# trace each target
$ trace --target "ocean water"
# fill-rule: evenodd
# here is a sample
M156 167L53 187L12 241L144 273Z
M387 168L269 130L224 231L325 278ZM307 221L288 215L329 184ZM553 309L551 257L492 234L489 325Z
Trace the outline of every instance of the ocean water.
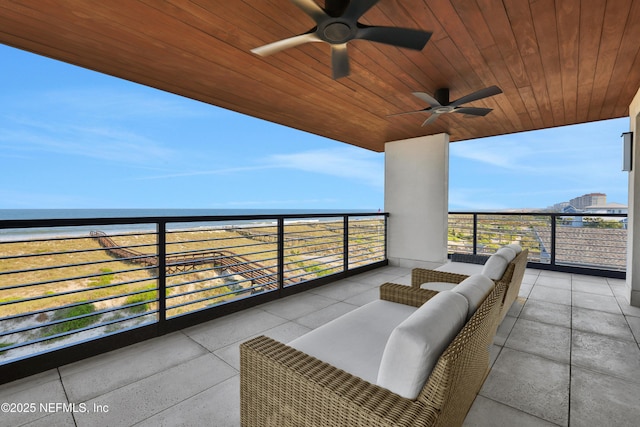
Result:
M105 218L130 217L149 217L196 216L223 216L246 215L268 215L330 213L358 213L367 212L362 210L310 209L0 209L0 220L51 219Z
M112 218L169 217L198 216L277 215L293 214L366 213L362 210L289 209L123 209L0 209L0 241L8 241L42 239L57 237L71 237L86 236L91 230L98 230L113 234L131 232L155 232L155 224L113 224L80 226L13 228L7 228L7 224L2 222L6 220L53 220L57 219ZM246 225L262 223L273 223L267 219L258 219L254 220L228 220L205 223L178 222L170 224L169 228L173 230L203 227L223 227L231 225Z

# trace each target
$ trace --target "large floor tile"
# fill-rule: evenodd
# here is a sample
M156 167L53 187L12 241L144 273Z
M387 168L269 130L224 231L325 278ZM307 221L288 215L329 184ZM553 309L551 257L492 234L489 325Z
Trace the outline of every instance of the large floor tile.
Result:
M599 282L599 281L578 280L574 279L572 282L572 290L581 292L598 294L600 295L613 296L612 290L606 281Z
M60 372L67 393L71 402L83 402L110 391L132 383L200 356L206 353L206 349L179 331L166 336L153 339L61 367Z
M520 314L527 300L526 298L521 297L517 297L513 302L507 313L507 315L514 317L518 317Z
M571 277L567 275L558 276L554 276L544 275L541 274L538 278L535 283L536 286L545 286L557 289L571 290Z
M309 292L339 301L343 301L349 298L367 291L374 287L367 283L364 283L348 279L344 279L327 285L312 289ZM378 286L384 282L376 284Z
M626 379L640 383L640 350L636 342L625 341L596 334L574 330L572 341L572 354L571 352L572 365L578 365L592 370Z
M571 329L524 319L518 319L511 331L507 340L504 346L513 349L527 352L568 364L570 360L571 336Z
M640 342L640 317L628 316L626 316L626 319L631 329L633 334L636 341L636 342Z
M239 374L229 379L171 407L139 423L136 427L171 427L175 426L188 427L214 426L219 427L240 427L240 406L238 397L240 393Z
M539 285L535 285L531 291L528 298L543 301L567 305L571 305L571 291L567 289L559 289L551 287Z
M624 315L629 316L631 316L640 317L640 307L633 306L629 305L629 303L627 299L627 296L616 296L616 299Z
M253 308L182 330L188 336L212 352L216 350L227 346L233 343L261 333L261 332L287 322L287 320L279 316L274 315L258 308Z
M309 328L314 329L355 309L359 306L340 302L337 303L295 320L295 322Z
M75 426L75 423L72 412L58 411L60 412L53 412L48 414L44 417L31 422L25 424L21 424L20 427L66 427Z
M595 310L603 311L616 314L622 314L621 310L614 296L607 296L581 292L573 292L573 306L576 307L585 308Z
M570 373L569 365L538 356L507 348L503 348L479 393L483 396L553 423L563 426L568 425Z
M521 427L552 427L557 425L498 402L492 400L479 395L475 400L463 424L463 427L510 427L514 426Z
M574 330L596 333L626 340L634 341L633 335L625 317L621 314L615 314L602 311L586 309L578 307L573 307L572 314L572 326Z
M20 379L1 385L0 386L0 401L9 401L8 398L24 391L34 389L44 384L54 381L59 381L60 377L57 369L52 369L24 378Z
M637 426L640 419L640 407L637 402L640 395L640 384L573 366L571 374L571 408L570 415L572 427L611 426L621 427L626 426Z
M535 283L539 276L539 270L526 269L524 276L523 274L522 284L525 284L532 285Z
M517 318L510 316L505 316L498 328L494 339L493 343L500 346L503 346L509 335L517 319Z
M75 414L77 425L81 427L88 426L92 427L105 426L129 426L146 419L218 384L238 374L235 370L212 354L208 354L116 390L86 402L90 408L95 404L106 406L110 409L107 413L97 413L91 412Z
M530 293L533 288L534 285L532 284L521 283L521 285L519 291L518 296L526 299L528 298Z
M290 320L303 316L335 303L336 300L312 293L304 292L264 304L259 307L261 309L277 316Z
M370 302L378 300L380 296L380 291L378 286L369 290L359 294L353 296L344 300L345 303L360 306L364 305Z
M279 341L283 343L287 343L303 335L311 330L311 329L294 322L288 322L262 332L260 335L264 335ZM247 338L215 351L214 354L238 371L240 370L240 360L239 347L241 343L254 337L249 337Z
M0 389L0 401L3 405L3 409L0 413L0 425L5 426L21 426L24 424L35 422L48 417L49 413L45 410L41 410L40 404L48 405L50 403L68 403L66 393L55 370L36 375L35 378L27 378L3 385ZM21 406L27 404L26 410L21 409L17 405ZM9 410L5 410L4 404L9 404Z
M571 306L562 304L556 304L551 302L532 299L528 299L520 313L519 317L524 319L533 320L545 323L569 328L571 325Z

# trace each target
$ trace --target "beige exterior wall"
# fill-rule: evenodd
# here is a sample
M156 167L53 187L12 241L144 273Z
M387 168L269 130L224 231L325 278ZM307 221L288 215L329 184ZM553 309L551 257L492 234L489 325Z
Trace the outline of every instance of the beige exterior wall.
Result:
M434 135L387 143L385 147L385 211L390 213L388 229L388 257L391 264L406 267L432 267L444 263L447 258L449 147L449 136L445 134Z
M630 129L633 133L632 166L632 170L629 174L628 233L627 262L627 277L626 282L628 294L628 298L631 305L640 307L640 139L638 133L640 130L640 88L629 107L630 121Z

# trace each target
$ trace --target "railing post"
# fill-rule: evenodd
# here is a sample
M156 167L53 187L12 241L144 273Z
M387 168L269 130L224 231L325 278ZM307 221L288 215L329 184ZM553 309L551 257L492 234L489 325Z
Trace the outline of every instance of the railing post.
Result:
M346 272L349 270L349 228L348 230L349 224L349 216L344 214L343 219L343 271Z
M278 282L278 291L280 292L284 287L284 217L279 217L277 221L277 260Z
M477 255L477 244L478 238L477 234L478 230L477 223L478 218L477 213L473 213L473 255Z
M164 334L166 329L166 306L167 308L166 294L166 222L162 221L162 222L157 223L158 233L158 311L159 315L158 319L159 323L159 330L160 334Z
M551 246L550 251L551 249L550 258L550 263L551 265L555 265L556 261L556 220L557 216L553 214L551 214Z

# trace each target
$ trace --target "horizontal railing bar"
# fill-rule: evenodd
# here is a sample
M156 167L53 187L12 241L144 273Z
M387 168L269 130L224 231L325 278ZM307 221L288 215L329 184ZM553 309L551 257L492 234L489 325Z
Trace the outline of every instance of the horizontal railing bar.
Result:
M259 235L247 236L241 235L239 236L219 237L208 239L202 239L184 240L172 242L167 242L167 246L171 245L182 244L198 243L209 242L219 242L227 240L235 240L240 239L255 240L252 238ZM253 244L246 246L256 245L260 245L273 244L273 242L261 242Z
M184 275L191 274L195 271L199 272L199 273L217 270L221 268L225 268L233 267L246 264L240 263L238 264L233 264L227 265L223 267L215 267L204 268L196 270L177 272L171 274L167 274L167 278L171 278L178 277ZM263 267L251 270L247 270L243 272L250 272L262 270L267 269L275 269L277 265L265 265ZM277 260L277 256L272 258L265 258L258 261L251 261L251 263L262 263L268 261L272 261ZM218 278L228 277L231 275L221 275L223 276L218 276ZM233 274L239 274L238 272Z
M256 288L248 288L240 290L217 295L212 297L203 298L196 300L192 301L188 301L174 306L167 306L167 310L174 309L203 302L212 300L213 299L218 299L226 296L233 295L240 295L246 293L250 293L250 290ZM258 287L262 287L265 285L260 285ZM225 302L224 300L220 302Z
M78 236L66 235L61 235L42 238L34 238L26 240L0 240L0 245L7 244L30 243L73 240L86 240L95 238L85 234ZM140 232L129 234L116 234L111 236L134 236L157 235L156 230L151 232ZM50 229L51 228L56 228L42 225L36 225L32 227L15 227L16 231L21 229L38 228ZM14 227L3 227L4 223L14 220L0 220L0 229L14 229ZM60 230L61 233L72 232L69 230ZM77 227L84 227L84 225L77 225ZM32 220L35 221L42 221L40 220Z
M4 275L15 274L30 273L39 271L43 271L75 267L91 265L96 265L120 262L126 262L132 260L148 258L150 257L148 254L143 256L139 256L126 258L119 258L95 261L90 261L81 263L56 265L18 270L1 271L0 276ZM118 274L120 271L116 272L106 272L98 275ZM148 266L140 269L156 268L157 267ZM124 272L129 272L134 270L121 270Z
M147 292L157 291L157 288L151 288L149 289L139 290L128 293L96 299L77 302L61 306L46 308L35 311L8 316L0 318L0 322L39 314L55 310L60 310L74 307L86 304L93 304L99 302L135 295ZM27 302L38 299L53 298L60 296L65 296L62 294L53 294L30 299L13 301L13 304L18 303Z
M380 254L380 255L373 256L368 258L362 259L356 257L357 259L352 262L350 260L350 265L353 264L355 264L355 262L360 262L374 260L379 260L380 258L384 258L384 254Z
M23 258L33 258L45 256L60 255L74 254L96 252L104 251L110 248L98 247L100 248L85 249L73 250L69 251L49 252L40 253L34 254L25 254L8 256L4 256L0 257L0 260L16 259ZM117 246L117 248L127 249L131 247L154 246L158 246L155 244L144 244L146 245L122 246Z
M149 303L157 302L158 298L154 300L148 300L114 308L105 309L98 311L53 321L42 324L35 325L14 330L10 330L5 332L0 331L0 337L11 335L11 334L25 332L31 330L43 328L75 320L96 316L113 312ZM89 304L87 301L82 304Z
M167 254L167 258L177 257L184 255L200 254L215 253L219 253L230 252L235 254L232 256L242 256L260 254L264 253L275 252L275 249L269 249L260 251L244 253L236 253L232 251L227 250L227 248L243 248L247 247L262 246L266 244L264 243L260 244L242 245L231 247L220 248L212 249L203 249L189 250L178 252L172 252ZM273 245L270 242L269 245Z
M77 334L86 331L103 327L133 319L146 316L157 313L157 310L156 310L143 313L123 319L118 319L96 325L92 325L79 329L36 339L21 343L17 343L11 346L1 348L0 353L2 352L35 344ZM78 343L73 343L69 345L74 345Z
M229 285L229 283L222 283L224 284L217 285L210 287L189 291L182 293L173 295L169 295L165 298L168 300L186 296L186 295L190 295L218 289L225 287ZM277 284L277 279L272 281L264 284L260 284L259 286L269 286ZM235 283L254 282L250 279L246 279ZM185 283L184 285L201 282L207 280L198 280L193 282ZM262 276L259 278L268 278L277 274ZM232 292L240 292L243 290L241 289Z
M0 302L0 306L7 305L16 304L24 302L28 302L48 298L57 297L98 290L101 289L107 289L113 287L126 285L154 280L154 278L144 278L120 283L101 286L90 288L80 289L76 289L69 291L59 293L52 295L44 295L32 297L31 298L12 301L1 303Z
M82 279L100 277L106 274L104 273L97 273L89 275L69 277L60 279L54 279L46 281L28 283L28 284L15 285L4 287L0 287L0 291L20 288L25 287L39 286L44 285ZM158 267L152 266L154 267L148 266L150 267L143 267L127 270L120 270L119 274L123 273L127 273L153 269ZM89 289L96 289L112 287L110 285L106 285L96 288L86 288Z
M220 276L202 278L183 282L177 283L172 283L171 285L167 285L167 289L188 285L190 284L204 282L214 280L231 280L235 283L242 283L245 281L252 281L270 277L277 276L277 272L268 272L259 276L253 277L248 277L243 280L235 280L231 279L233 276L240 275L237 273L220 275ZM263 269L255 269L247 272L255 273L253 272L261 273L265 270ZM234 283L225 283L224 286L230 285Z
M72 218L50 219L45 220L39 219L13 219L0 221L0 229L11 228L41 228L75 226L112 225L128 225L158 223L205 222L226 221L252 221L266 219L270 219L275 220L279 218L288 219L301 219L334 218L344 215L340 213L320 213L318 214L280 214L270 215L266 214L254 215L243 215L183 216L173 216L165 217L161 216L139 217L86 218ZM371 216L388 217L389 213L381 213L363 212L361 213L351 213L345 214L351 217L366 217Z

